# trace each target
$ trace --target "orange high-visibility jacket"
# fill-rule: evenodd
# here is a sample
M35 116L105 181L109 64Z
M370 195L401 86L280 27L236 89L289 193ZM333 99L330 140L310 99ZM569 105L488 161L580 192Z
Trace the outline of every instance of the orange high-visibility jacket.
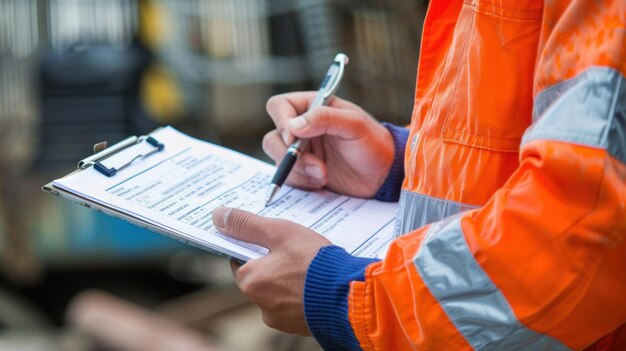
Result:
M405 155L405 171L396 229L401 235L391 244L385 260L367 265L362 282L355 278L349 286L347 316L360 347L365 350L577 350L626 350L626 263L626 33L626 0L432 0L425 19L413 114ZM310 323L314 312L307 312Z

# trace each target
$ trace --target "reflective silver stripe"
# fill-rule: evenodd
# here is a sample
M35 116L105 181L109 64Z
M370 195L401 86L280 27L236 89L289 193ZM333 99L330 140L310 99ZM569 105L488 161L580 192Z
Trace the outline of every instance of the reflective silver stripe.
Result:
M555 140L568 142L605 149L621 162L626 163L626 78L617 70L607 67L593 67L584 71L576 77L546 89L535 98L534 109L534 117L535 122L526 132L522 140L522 146L534 140Z
M438 221L455 214L468 210L478 208L479 206L465 204L431 197L424 195L403 190L400 197L398 210L394 229L396 236L409 232L430 223Z
M569 350L566 346L549 336L532 331L519 322L507 300L476 261L466 242L460 223L461 216L457 215L432 225L414 259L414 263L423 281L457 329L475 350Z

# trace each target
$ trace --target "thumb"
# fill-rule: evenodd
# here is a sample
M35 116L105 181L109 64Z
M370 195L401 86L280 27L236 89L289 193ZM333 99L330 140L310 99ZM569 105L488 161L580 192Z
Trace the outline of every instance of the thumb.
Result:
M366 132L366 122L365 117L355 111L348 110L340 108L325 106L320 106L301 115L290 120L287 125L290 132L297 137L302 138L310 138L325 135L330 135L339 137L343 139L357 139L363 136Z
M277 232L279 231L269 230L272 226L273 219L265 218L249 212L238 209L221 206L213 211L212 215L213 223L219 231L237 240L262 246L270 250L280 242Z

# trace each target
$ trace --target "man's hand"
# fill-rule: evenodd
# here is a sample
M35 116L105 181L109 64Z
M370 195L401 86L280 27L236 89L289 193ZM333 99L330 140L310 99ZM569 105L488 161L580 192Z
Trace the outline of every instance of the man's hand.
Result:
M283 159L289 144L294 141L294 137L311 139L307 150L300 156L287 180L287 184L306 189L319 189L326 187L335 192L365 198L373 197L384 181L390 169L394 156L394 143L393 138L387 129L356 105L336 97L331 98L327 106L323 106L307 112L308 107L315 96L316 92L298 92L274 96L267 103L267 110L276 125L276 129L268 133L263 140L263 150L278 163Z
M259 245L268 248L269 254L264 257L249 261L243 265L231 263L236 284L247 297L261 308L264 322L270 327L291 333L303 335L310 335L304 314L304 286L306 274L309 265L321 247L332 244L326 238L303 226L285 220L265 218L242 210L220 207L213 211L213 220L218 230L238 240Z

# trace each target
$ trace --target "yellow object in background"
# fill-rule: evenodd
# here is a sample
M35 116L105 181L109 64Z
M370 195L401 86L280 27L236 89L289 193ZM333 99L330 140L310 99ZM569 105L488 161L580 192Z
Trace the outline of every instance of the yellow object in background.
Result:
M148 68L143 77L140 89L141 98L143 105L149 114L159 123L169 123L182 117L184 111L181 93L174 76L165 66L159 64L155 64ZM153 52L158 50L168 29L166 13L159 3L151 0L147 0L139 2L139 11L140 23L139 38L144 45Z
M173 75L168 69L161 65L156 64L147 69L141 84L141 98L143 105L148 113L158 122L162 124L169 123L182 117L184 111L182 99L179 88Z
M162 42L163 38L163 34L167 32L169 26L166 19L167 17L165 10L157 2L149 0L139 2L139 14L140 22L139 36L141 41L145 46L153 51L157 49Z

